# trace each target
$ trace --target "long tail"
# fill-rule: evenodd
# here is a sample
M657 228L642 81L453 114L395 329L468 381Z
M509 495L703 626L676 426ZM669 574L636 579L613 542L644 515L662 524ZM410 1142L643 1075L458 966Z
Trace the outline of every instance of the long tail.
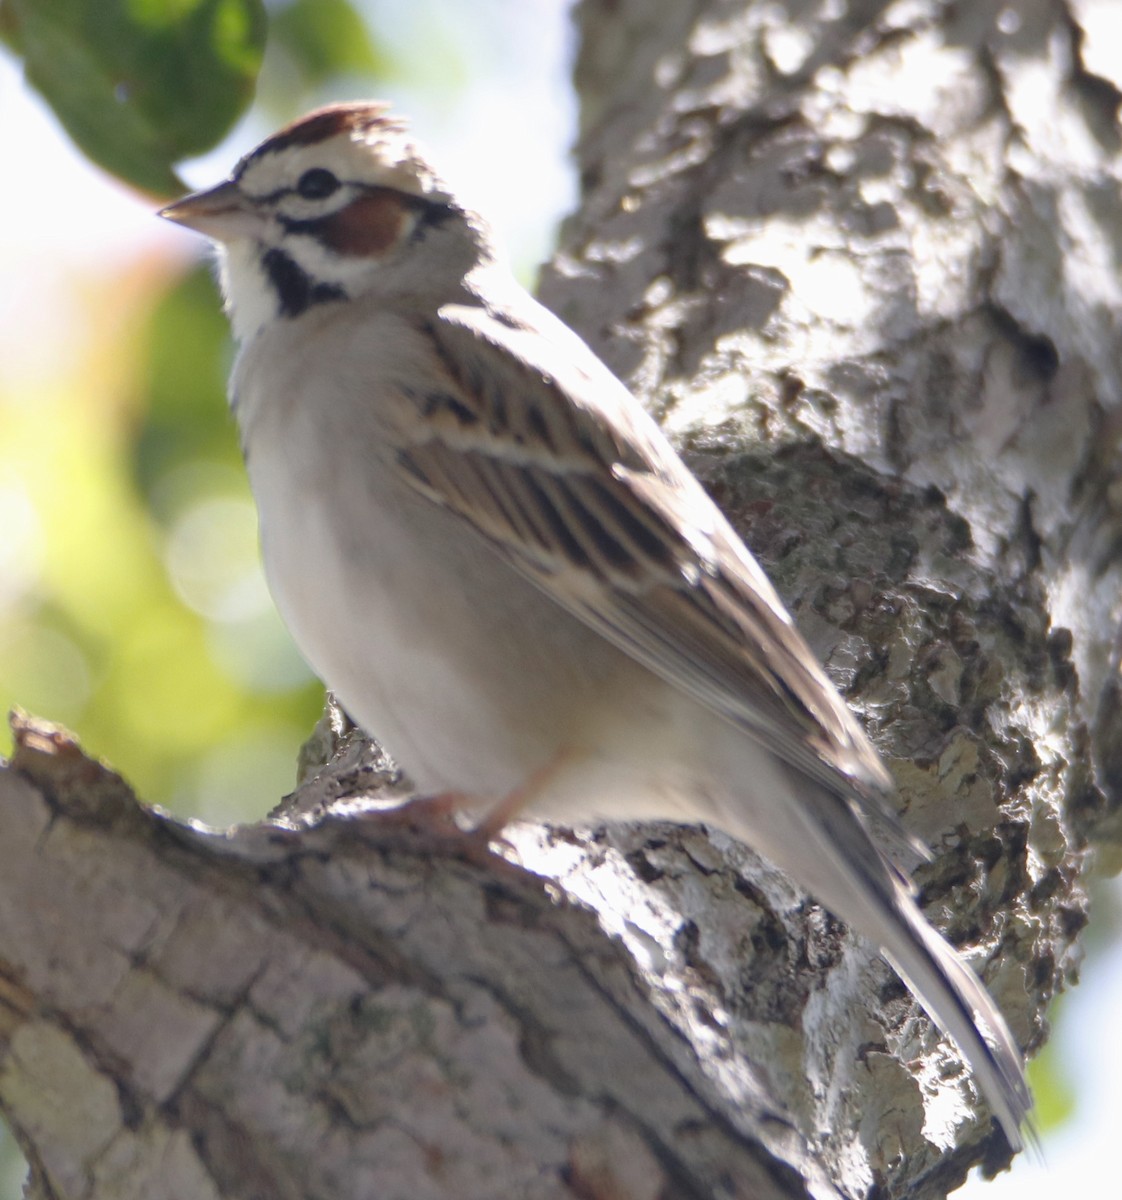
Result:
M1023 1072L1021 1054L1001 1014L980 981L957 952L927 921L913 898L912 885L875 845L856 803L833 794L792 770L794 793L771 836L762 839L747 829L738 832L732 819L725 828L762 849L842 920L876 943L940 1029L951 1038L968 1065L1014 1151L1023 1148L1022 1132L1033 1103Z
M974 1074L980 1088L1015 1153L1023 1147L1021 1132L1032 1107L1032 1099L1022 1068L1022 1057L1005 1021L981 982L953 947L928 922L902 883L898 885L894 917L879 941L883 952L938 1026L951 1038Z

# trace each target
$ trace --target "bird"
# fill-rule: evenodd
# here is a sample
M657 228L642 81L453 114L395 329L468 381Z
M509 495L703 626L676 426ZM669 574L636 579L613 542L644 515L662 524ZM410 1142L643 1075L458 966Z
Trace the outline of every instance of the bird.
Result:
M1019 1150L1032 1103L1016 1041L978 977L924 916L899 860L920 844L906 833L892 804L893 781L865 732L805 642L762 568L644 407L579 336L517 283L483 218L456 197L412 138L406 123L381 102L348 102L320 108L282 128L240 159L228 179L162 208L160 216L211 238L237 351L228 389L258 513L264 570L276 606L307 662L360 726L386 746L423 795L458 797L497 827L517 814L573 824L615 820L663 820L710 825L759 851L880 950L962 1055L1013 1151Z

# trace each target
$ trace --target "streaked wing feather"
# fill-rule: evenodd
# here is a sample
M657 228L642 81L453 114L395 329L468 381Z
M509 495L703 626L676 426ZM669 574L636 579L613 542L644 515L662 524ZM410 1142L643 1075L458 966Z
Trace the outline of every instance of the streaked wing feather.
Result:
M636 659L752 735L796 768L860 805L898 844L918 853L885 797L891 781L855 719L788 618L773 588L726 521L641 408L578 340L552 350L548 336L478 307L447 306L430 332L448 375L438 390L417 398L426 415L417 441L402 451L401 464L415 486L468 521L514 566L556 601ZM594 413L583 400L592 388L600 406ZM525 398L518 405L506 402L507 391Z

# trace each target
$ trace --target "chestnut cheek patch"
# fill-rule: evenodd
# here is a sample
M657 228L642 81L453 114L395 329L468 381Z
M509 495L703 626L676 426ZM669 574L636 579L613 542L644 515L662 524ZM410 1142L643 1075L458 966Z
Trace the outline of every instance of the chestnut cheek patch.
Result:
M364 194L323 222L320 236L324 244L340 255L358 257L379 257L397 242L409 217L407 206L400 194L390 189L377 189Z

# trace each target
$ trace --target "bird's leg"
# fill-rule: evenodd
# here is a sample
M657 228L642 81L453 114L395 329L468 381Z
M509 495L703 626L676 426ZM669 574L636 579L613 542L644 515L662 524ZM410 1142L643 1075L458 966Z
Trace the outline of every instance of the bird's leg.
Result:
M471 831L471 836L481 841L484 845L500 837L502 830L524 810L532 805L538 797L566 765L572 761L576 753L572 747L563 747L549 760L530 774L525 781L492 806Z
M481 810L486 804L480 797L463 791L452 790L414 797L395 807L377 811L378 819L425 834L444 842L457 844L459 852L480 863L493 864L497 856L490 848L491 842L502 841L501 831L522 811L533 803L559 772L576 754L571 748L563 748L544 764L532 772L526 780L489 808L474 827L466 829L456 821L456 813Z

